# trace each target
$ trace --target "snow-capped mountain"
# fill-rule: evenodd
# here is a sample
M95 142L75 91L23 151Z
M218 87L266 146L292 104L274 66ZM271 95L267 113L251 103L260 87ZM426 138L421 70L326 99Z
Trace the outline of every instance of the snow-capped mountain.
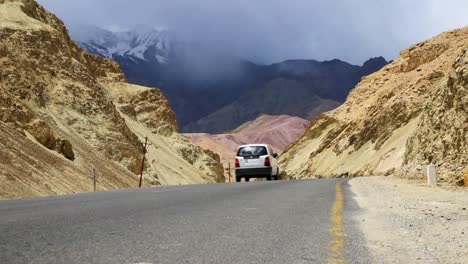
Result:
M124 31L112 31L90 26L82 26L71 28L70 33L73 39L82 47L89 52L99 56L114 59L119 56L135 60L142 60L164 64L168 62L170 56L172 43L170 33L165 30L159 30L150 26L138 25L132 29Z

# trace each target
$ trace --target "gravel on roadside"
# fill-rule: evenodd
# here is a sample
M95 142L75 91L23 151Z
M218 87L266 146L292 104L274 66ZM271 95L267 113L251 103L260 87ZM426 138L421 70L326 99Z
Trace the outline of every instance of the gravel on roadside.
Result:
M380 263L458 263L463 264L468 263L468 189L449 190L438 187L429 187L420 181L406 180L389 177L363 177L353 179L349 182L356 201L362 209L362 213L356 216L367 241L369 250L373 257Z

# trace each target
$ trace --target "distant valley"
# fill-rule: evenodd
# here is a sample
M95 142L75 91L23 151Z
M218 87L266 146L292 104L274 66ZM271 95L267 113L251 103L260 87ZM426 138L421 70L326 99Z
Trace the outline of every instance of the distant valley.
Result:
M96 55L117 60L130 83L161 88L175 112L182 132L222 133L231 130L264 114L275 115L290 115L310 120L322 112L333 109L341 104L356 84L365 76L379 70L388 63L384 58L380 57L370 59L360 67L336 59L322 62L311 60L291 60L269 65L261 65L246 61L240 61L225 55L207 53L206 48L195 44L177 41L169 32L142 25L123 32L113 32L93 27L81 27L71 30L71 37L87 51Z

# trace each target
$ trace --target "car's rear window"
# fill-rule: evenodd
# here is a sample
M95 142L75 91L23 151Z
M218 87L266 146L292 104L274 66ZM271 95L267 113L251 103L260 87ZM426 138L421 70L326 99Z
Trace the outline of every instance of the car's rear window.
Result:
M260 146L246 146L248 147L243 147L238 150L237 156L241 157L248 156L259 156L268 155L268 153L266 147Z

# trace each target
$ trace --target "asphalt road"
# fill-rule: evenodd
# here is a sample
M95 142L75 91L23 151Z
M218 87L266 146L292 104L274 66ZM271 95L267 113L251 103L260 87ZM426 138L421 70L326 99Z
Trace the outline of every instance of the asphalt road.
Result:
M166 187L93 193L27 200L6 201L0 202L0 263L196 263L370 263L363 240L353 216L359 213L359 209L354 203L346 182L335 179L321 180L264 182Z

